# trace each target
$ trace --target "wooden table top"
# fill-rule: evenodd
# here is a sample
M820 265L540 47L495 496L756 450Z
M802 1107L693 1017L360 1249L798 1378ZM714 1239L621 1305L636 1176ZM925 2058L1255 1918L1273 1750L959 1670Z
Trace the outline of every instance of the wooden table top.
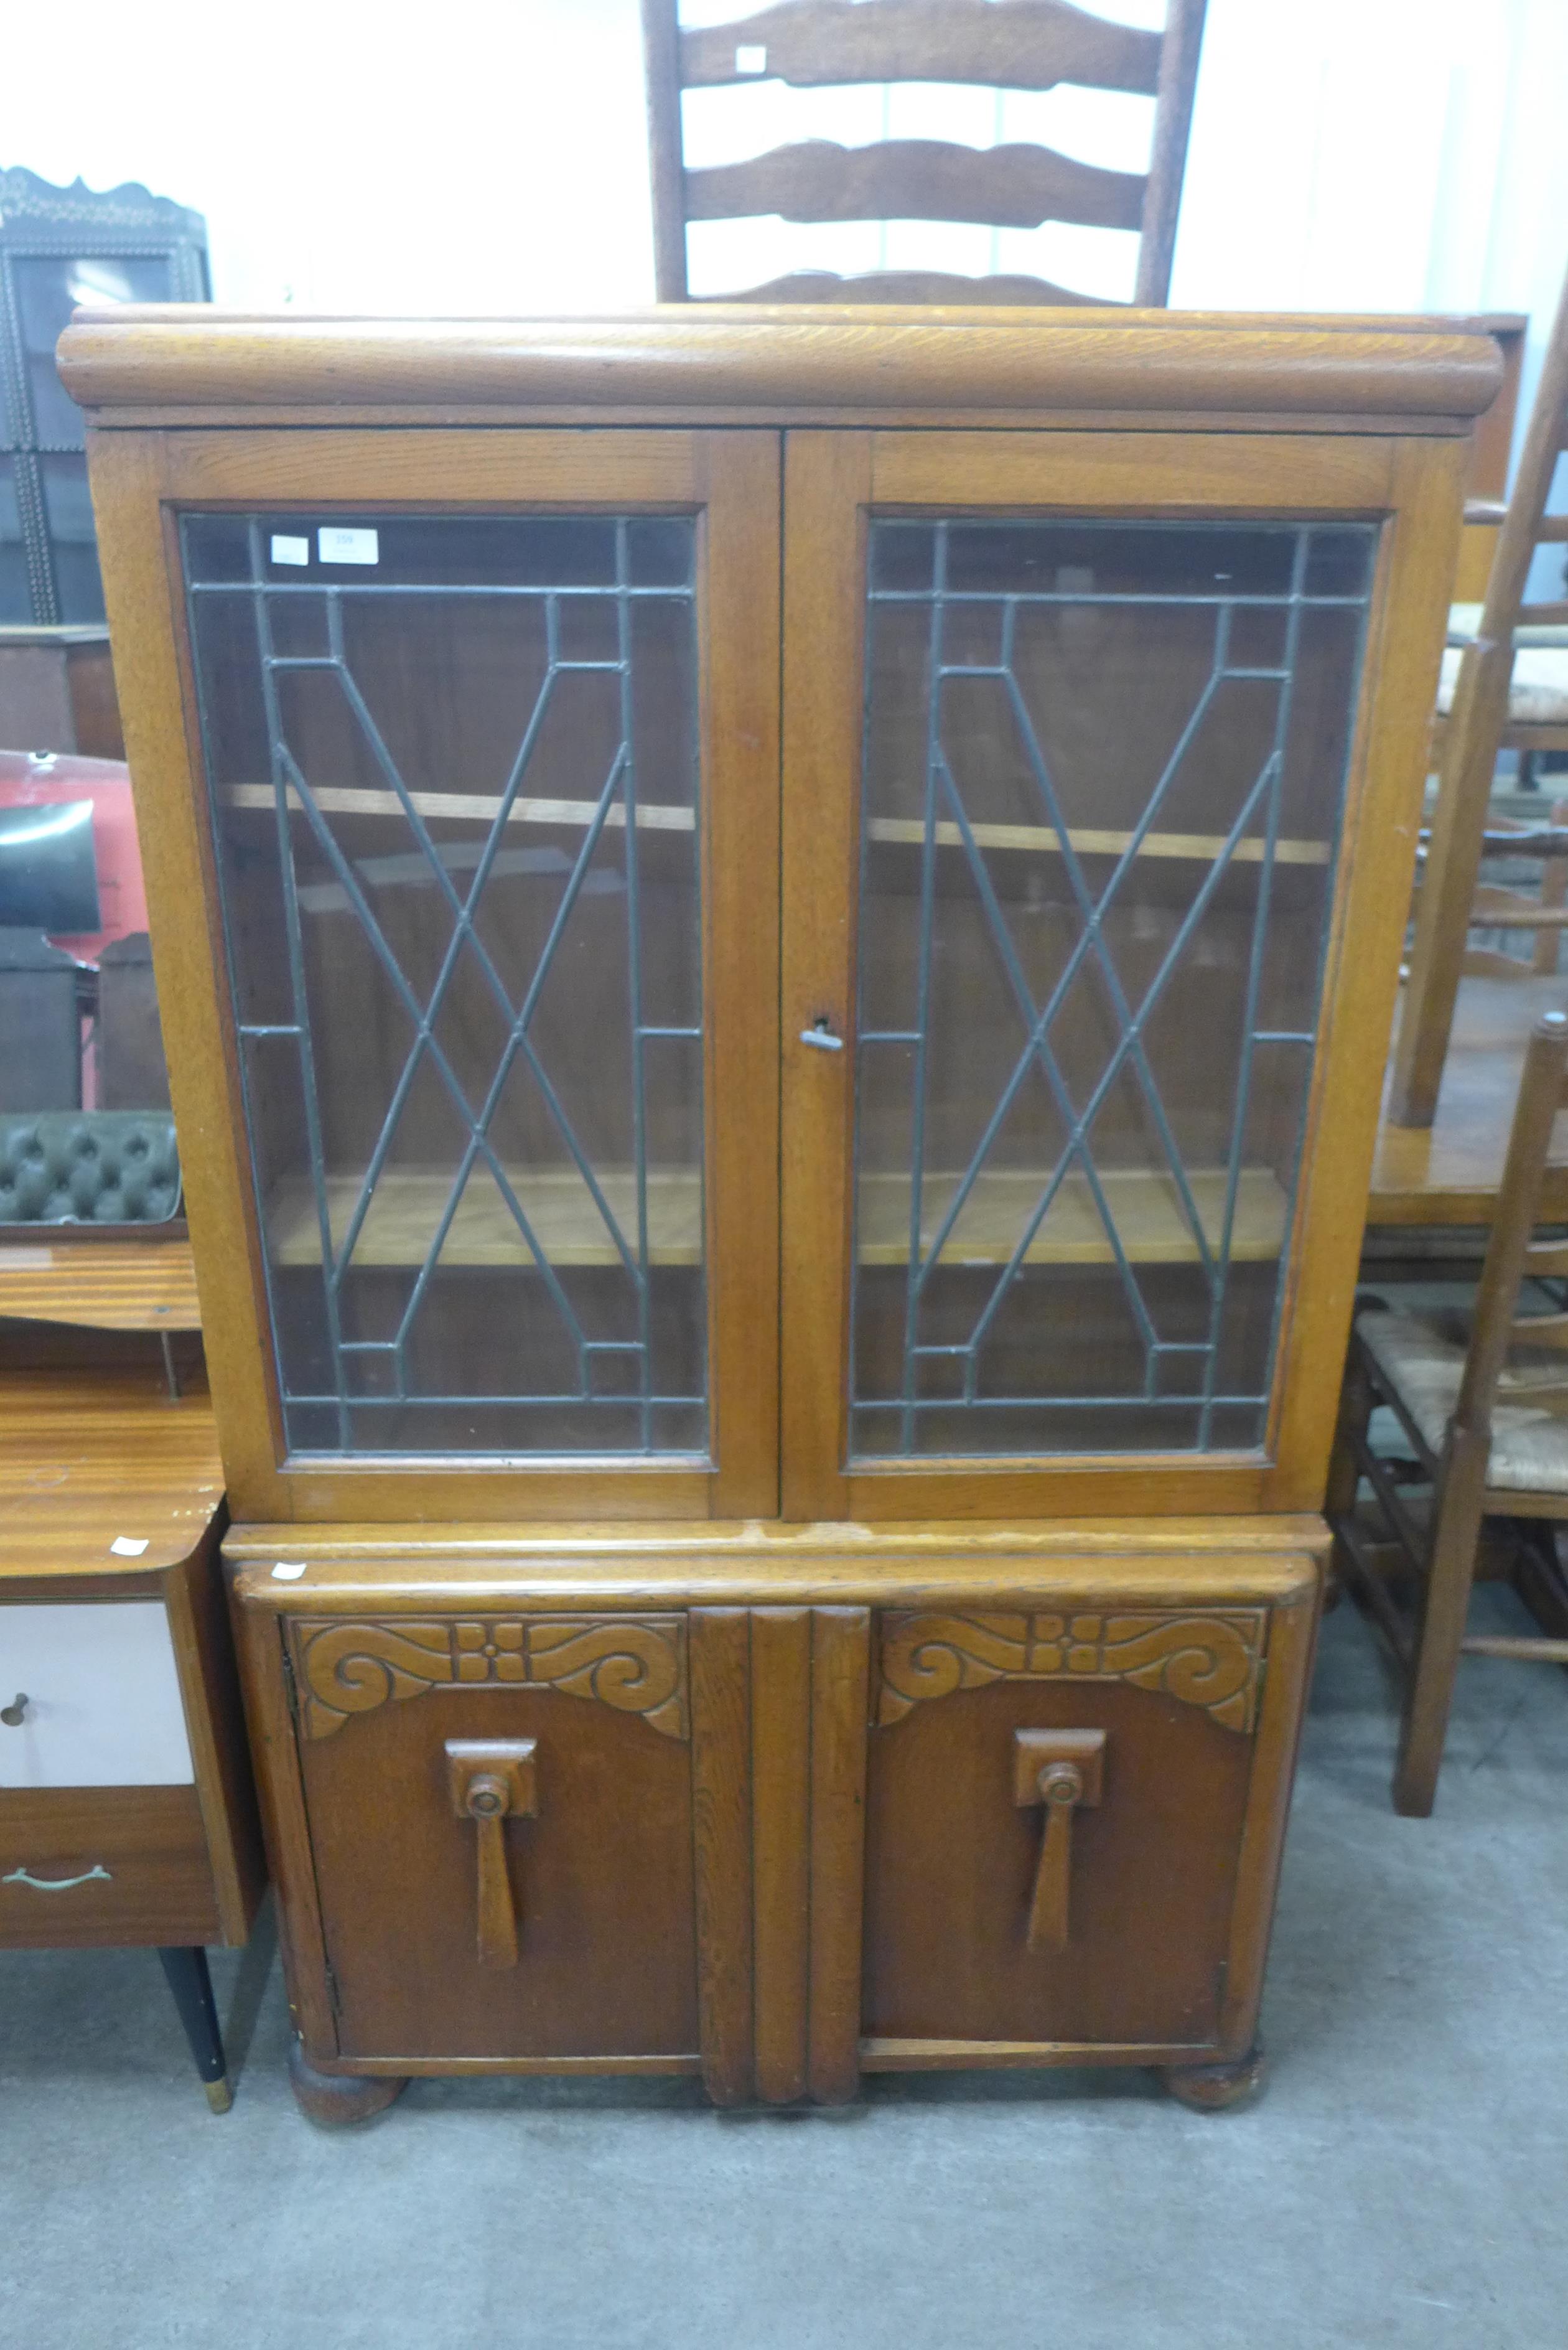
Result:
M1397 1128L1385 1118L1379 1130L1368 1211L1369 1226L1473 1225L1489 1223L1501 1183L1526 1043L1534 1023L1543 1012L1568 1009L1568 975L1518 982L1470 976L1462 981L1435 1121L1430 1129ZM1568 1222L1568 1113L1567 1109L1557 1118L1552 1158L1564 1163L1548 1169L1542 1214Z
M64 1230L47 1238L0 1239L0 1317L67 1324L105 1330L192 1331L201 1328L191 1247L186 1239L113 1241L73 1237Z
M223 1482L210 1399L204 1389L171 1399L161 1367L0 1371L0 1583L32 1577L70 1578L146 1575L182 1563L198 1547L223 1500ZM117 1555L111 1546L118 1537L147 1546L131 1555Z

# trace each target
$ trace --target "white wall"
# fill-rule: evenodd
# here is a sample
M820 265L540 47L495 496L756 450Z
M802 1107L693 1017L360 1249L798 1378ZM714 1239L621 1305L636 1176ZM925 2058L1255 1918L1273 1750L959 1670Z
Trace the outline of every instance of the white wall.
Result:
M208 214L217 298L239 306L452 314L609 307L650 298L651 280L637 0L452 0L440 11L398 0L274 0L265 10L198 0L77 0L69 8L15 10L5 26L0 161L100 188L137 178ZM1210 0L1172 294L1182 307L1529 310L1542 334L1568 257L1568 0ZM688 135L708 160L815 127L850 139L942 130L980 142L1041 132L1093 160L1138 164L1150 109L1139 99L1060 92L996 102L989 93L901 91L826 99L773 87L692 96ZM857 267L922 257L962 270L1038 265L1108 294L1125 292L1126 260L1105 233L868 230L785 231L776 225L719 230L709 258L714 283L745 283L802 263ZM1096 0L1129 21L1159 22L1164 0ZM741 0L684 0L688 22L731 17Z

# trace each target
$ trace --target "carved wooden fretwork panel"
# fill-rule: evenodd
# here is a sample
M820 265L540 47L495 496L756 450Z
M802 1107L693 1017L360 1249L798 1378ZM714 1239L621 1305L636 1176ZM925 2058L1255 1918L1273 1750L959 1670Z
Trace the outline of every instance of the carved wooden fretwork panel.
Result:
M901 1721L918 1703L1002 1679L1123 1679L1199 1707L1226 1728L1250 1733L1254 1726L1266 1635L1266 1608L1210 1612L1190 1610L1116 1614L894 1613L882 1617L880 1673L876 1719L883 1726Z
M536 1617L421 1621L291 1621L289 1632L305 1736L320 1740L339 1731L349 1717L441 1687L496 1686L549 1688L642 1716L660 1734L683 1741L689 1735L685 1618L672 1614L634 1617Z

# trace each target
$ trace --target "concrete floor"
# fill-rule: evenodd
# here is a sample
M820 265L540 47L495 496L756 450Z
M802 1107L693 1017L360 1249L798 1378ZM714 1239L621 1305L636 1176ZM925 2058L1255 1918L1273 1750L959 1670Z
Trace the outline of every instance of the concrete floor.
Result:
M1568 1683L1551 1668L1468 1663L1435 1820L1397 1821L1386 1804L1394 1725L1371 1636L1347 1606L1329 1620L1295 1807L1265 2013L1275 2077L1258 2108L1220 2117L1189 2116L1137 2074L880 2078L845 2116L716 2117L685 2085L421 2084L359 2135L323 2136L297 2117L283 2076L286 2021L268 1939L213 1963L239 2082L231 2115L209 2116L151 1952L0 1956L0 2338L36 2350L448 2348L583 2350L1562 2350L1568 2342L1568 2076L1561 2054L1568 1973ZM1486 1593L1477 1611L1509 1621L1511 1599Z

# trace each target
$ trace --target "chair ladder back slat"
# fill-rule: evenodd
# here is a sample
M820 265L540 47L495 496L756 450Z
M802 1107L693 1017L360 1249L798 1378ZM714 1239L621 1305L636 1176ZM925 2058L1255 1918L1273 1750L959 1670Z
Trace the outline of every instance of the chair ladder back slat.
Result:
M680 77L683 88L728 85L765 76L796 87L902 82L974 84L995 88L1045 90L1062 83L1153 96L1158 88L1162 35L1098 16L1060 0L785 0L744 19L680 32Z
M1532 1316L1516 1315L1510 1323L1511 1338L1513 1343L1526 1344L1555 1352L1568 1352L1568 1313Z
M1043 307L1116 307L1041 279L1014 275L971 277L935 271L877 271L849 276L815 271L791 273L725 297L738 304L796 302L817 304L870 304Z
M1503 885L1479 884L1471 908L1472 920L1514 929L1550 929L1568 926L1568 912L1560 895L1545 897L1546 881L1543 876L1542 895L1534 899ZM1563 871L1563 860L1553 860L1551 886L1554 892L1560 889L1559 876Z
M859 149L819 139L776 149L742 162L684 172L687 220L706 221L774 214L794 224L914 219L1028 228L1051 220L1084 225L1137 230L1141 222L1146 182L1142 176L1100 169L1041 147L1016 145L980 150L933 140L887 140Z

